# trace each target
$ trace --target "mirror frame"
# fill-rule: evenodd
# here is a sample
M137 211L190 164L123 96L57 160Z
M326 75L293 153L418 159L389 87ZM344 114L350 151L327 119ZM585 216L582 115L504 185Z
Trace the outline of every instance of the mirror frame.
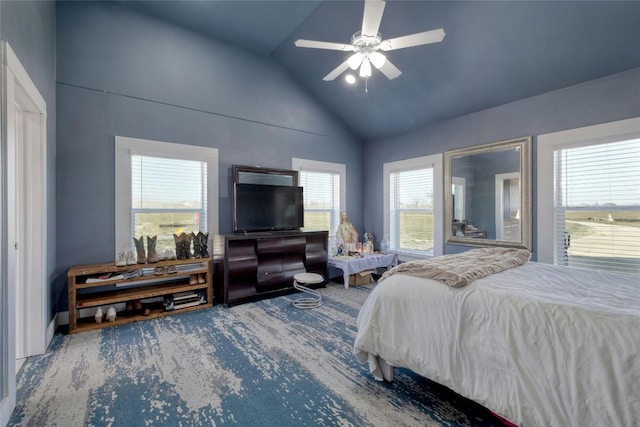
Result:
M291 182L287 184L281 183L278 185L285 185L298 186L298 171L282 169L266 168L254 166L232 165L233 184L247 182L243 178L243 174L251 175L264 176L267 180L269 176L290 177ZM277 180L274 184L278 184Z
M450 151L444 153L445 217L445 243L450 244L473 246L497 246L522 248L531 250L532 234L532 216L531 166L531 137L523 137L515 139L486 144ZM468 237L459 237L452 234L453 209L452 190L452 160L464 156L473 155L514 148L520 151L520 198L521 202L520 217L520 242Z

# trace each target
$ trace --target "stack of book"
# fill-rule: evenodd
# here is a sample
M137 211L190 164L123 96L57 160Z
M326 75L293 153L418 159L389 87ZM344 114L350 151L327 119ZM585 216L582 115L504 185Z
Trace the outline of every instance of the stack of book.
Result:
M172 311L194 306L200 305L206 303L206 295L204 291L187 291L166 296L164 300L164 306L166 311Z

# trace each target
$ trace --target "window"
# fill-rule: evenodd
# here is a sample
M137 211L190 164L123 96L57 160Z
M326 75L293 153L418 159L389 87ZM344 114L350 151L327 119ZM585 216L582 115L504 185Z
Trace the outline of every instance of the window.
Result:
M156 250L176 249L173 234L208 231L211 237L218 232L218 156L217 149L122 137L116 137L116 252L134 249L133 237L148 236L157 236Z
M346 166L341 164L292 158L292 169L297 170L299 174L298 179L299 185L304 188L304 230L311 230L315 231L328 230L330 238L339 226L341 209L346 205Z
M553 167L552 179L538 184L543 200L539 203L539 214L549 230L543 234L539 252L549 254L538 260L550 263L640 275L640 188L640 120L625 121L539 136L539 169ZM624 132L635 121L636 135ZM540 189L549 188L550 183L552 191L546 192ZM542 206L546 212L540 213Z
M441 255L443 238L442 197L443 182L442 177L442 154L417 158L384 164L385 193L384 202L384 230L385 236L389 241L391 251L399 253L402 258L410 258Z

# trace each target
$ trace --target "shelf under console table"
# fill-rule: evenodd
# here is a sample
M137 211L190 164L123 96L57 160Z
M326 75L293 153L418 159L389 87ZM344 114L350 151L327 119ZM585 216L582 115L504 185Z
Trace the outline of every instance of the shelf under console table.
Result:
M179 260L167 260L153 263L129 265L120 267L112 263L82 265L71 267L67 274L69 313L69 333L76 333L121 324L160 317L167 315L210 307L213 305L213 266L212 259L208 257ZM110 306L117 306L140 300L153 301L143 306L148 309L147 315L137 311L118 310L115 321L102 320L99 324L95 319L94 314L99 306L105 313ZM187 299L193 293L194 297L189 299L189 303L182 304L176 303L169 310L160 300L178 295ZM141 269L144 275L137 277L123 278L122 273ZM157 273L156 267L162 269L162 273ZM194 275L201 279L193 281ZM205 298L194 298L197 294Z

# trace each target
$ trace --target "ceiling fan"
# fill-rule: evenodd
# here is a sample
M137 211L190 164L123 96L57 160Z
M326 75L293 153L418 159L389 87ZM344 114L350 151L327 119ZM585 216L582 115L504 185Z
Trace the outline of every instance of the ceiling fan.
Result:
M323 80L330 81L335 79L349 68L353 70L359 69L360 77L367 78L371 76L372 69L371 65L378 69L389 79L394 79L401 75L401 71L386 58L380 51L387 51L440 42L444 39L445 33L442 28L408 35L386 40L383 40L378 31L385 6L385 1L379 0L365 0L362 27L361 31L354 33L350 44L346 44L300 39L295 42L296 47L336 50L355 52L349 58L324 77Z

